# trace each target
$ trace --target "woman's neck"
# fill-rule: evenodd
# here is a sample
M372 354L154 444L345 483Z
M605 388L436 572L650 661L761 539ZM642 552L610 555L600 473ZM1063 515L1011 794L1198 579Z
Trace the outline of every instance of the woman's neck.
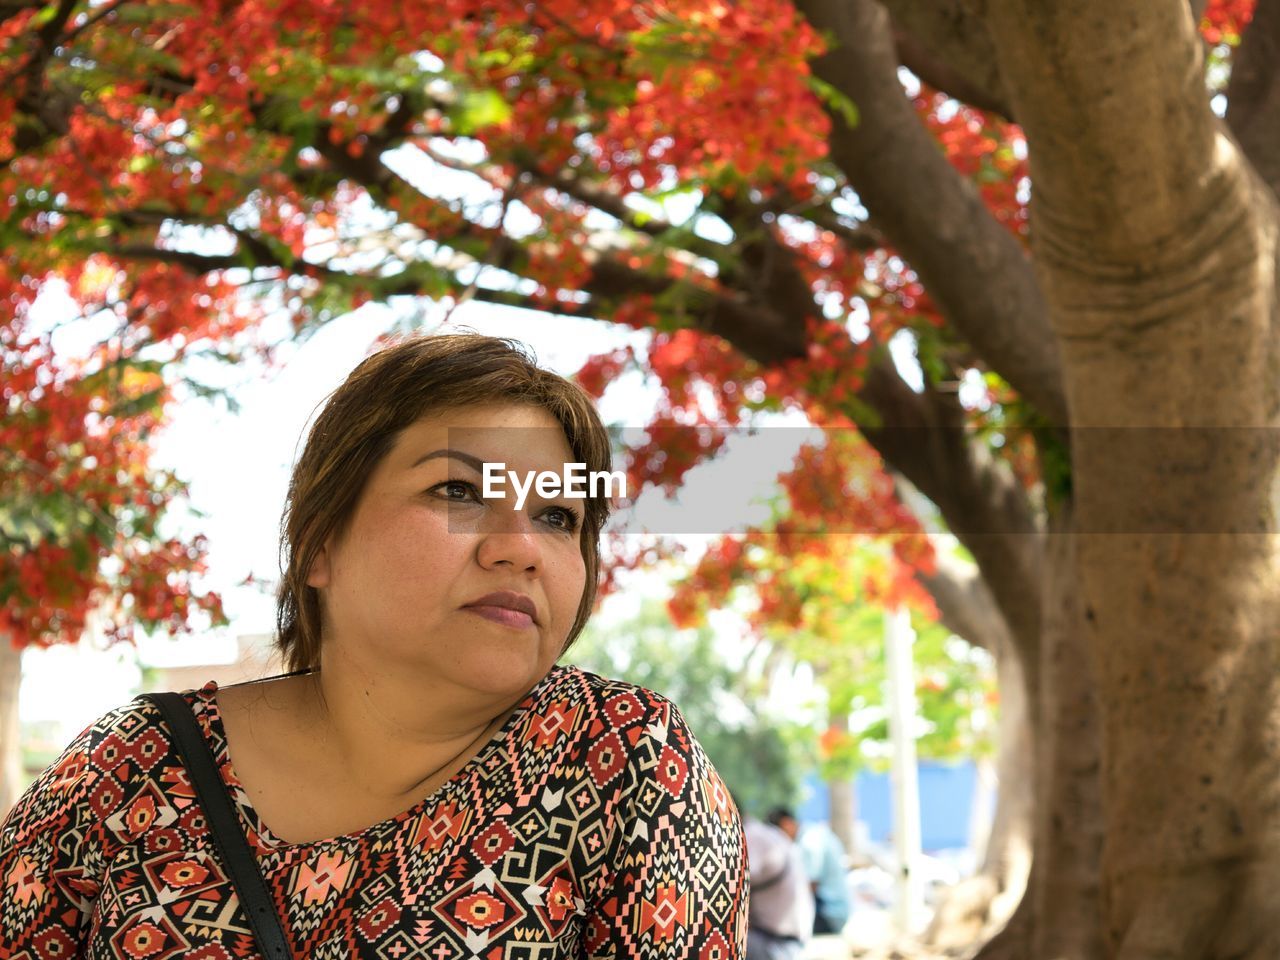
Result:
M415 796L434 781L443 783L481 749L515 708L515 704L484 703L470 691L446 688L408 676L369 671L343 658L322 663L321 668L301 678L299 715L324 762L335 774L359 783L369 794L389 798Z

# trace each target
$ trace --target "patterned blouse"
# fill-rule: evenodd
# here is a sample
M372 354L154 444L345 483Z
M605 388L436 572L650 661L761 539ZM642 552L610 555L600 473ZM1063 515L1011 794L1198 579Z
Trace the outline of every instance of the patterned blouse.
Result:
M589 957L660 960L737 960L744 952L748 891L742 826L725 786L671 702L645 689L560 665L537 684L480 752L432 795L391 819L338 838L292 844L276 838L255 812L231 765L213 681L184 693L217 760L296 957L407 960L552 960ZM81 733L23 795L0 827L0 960L168 960L256 960L260 957L237 898L213 851L205 818L161 716L152 704L137 701L112 710Z

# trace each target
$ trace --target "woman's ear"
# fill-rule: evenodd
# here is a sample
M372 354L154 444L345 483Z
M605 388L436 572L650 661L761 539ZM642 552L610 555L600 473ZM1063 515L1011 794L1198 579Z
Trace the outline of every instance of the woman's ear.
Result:
M327 542L320 550L313 560L307 575L306 582L308 586L319 589L329 586L331 574L329 556L329 545Z

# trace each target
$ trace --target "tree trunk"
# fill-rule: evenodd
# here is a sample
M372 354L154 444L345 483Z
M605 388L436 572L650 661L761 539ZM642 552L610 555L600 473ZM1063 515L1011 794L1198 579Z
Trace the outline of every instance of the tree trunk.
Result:
M1099 865L1103 825L1100 773L1100 736L1094 672L1088 662L1078 592L1070 506L1063 504L1051 518L1044 571L1039 689L1033 695L1027 730L1033 731L1035 782L1033 860L1024 895L1008 925L977 953L978 960L1022 960L1026 958L1052 958L1056 960L1100 960L1104 957Z
M1103 798L1106 814L1101 893L1106 955L1122 960L1274 960L1280 953L1280 685L1274 624L1280 607L1273 491L1280 473L1275 439L1280 424L1276 201L1212 111L1205 93L1201 40L1185 3L1126 0L1004 0L984 6L1014 109L1026 135L1034 185L1031 208L1032 247L1062 358L1071 425L1077 579L1101 708Z
M19 714L19 691L21 680L21 651L13 648L6 636L0 635L0 820L4 817L19 797L23 778Z
M852 777L835 779L827 782L831 829L840 840L847 856L853 857L857 853L856 835L857 803L856 798L855 781ZM830 717L830 722L847 731L849 722L848 713Z
M857 803L854 779L829 781L827 785L831 815L830 827L841 842L847 856L852 857L857 853L856 831Z
M1034 800L1033 703L1038 696L1027 689L1020 661L1009 643L1001 644L991 651L996 660L1000 708L998 726L997 803L982 862L977 872L951 889L937 910L923 939L926 944L943 950L961 947L985 940L1009 922L1025 893L1031 868L1034 821Z
M1101 906L1099 896L1101 845L1104 825L1100 778L1100 729L1095 674L1088 657L1080 605L1070 506L1064 503L1051 518L1045 568L1039 722L1043 732L1037 742L1037 776L1038 786L1036 852L1039 863L1034 891L1034 956L1067 960L1100 960L1104 956Z
M1038 697L1027 688L1019 661L1013 650L1003 650L997 662L997 681L1001 692L1000 741L997 763L999 795L981 871L997 880L995 895L987 920L988 924L1004 924L1012 915L1026 888L1031 868L1034 832L1035 792L1035 718L1038 714Z
M974 960L1041 960L1032 951L1032 944L1035 936L1036 900L1034 893L1038 885L1038 868L1033 860L1027 888L1013 915L1005 926L991 939L977 948L973 953L966 955Z

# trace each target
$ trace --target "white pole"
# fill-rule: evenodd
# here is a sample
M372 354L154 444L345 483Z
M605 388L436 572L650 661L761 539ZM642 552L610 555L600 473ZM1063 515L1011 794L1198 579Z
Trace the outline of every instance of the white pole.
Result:
M912 646L914 638L908 611L901 606L886 614L886 654L888 670L889 729L892 748L893 837L899 872L896 882L895 923L902 932L913 932L917 918L923 913L923 886L918 867L921 850L921 835L917 764L914 733L916 709Z

